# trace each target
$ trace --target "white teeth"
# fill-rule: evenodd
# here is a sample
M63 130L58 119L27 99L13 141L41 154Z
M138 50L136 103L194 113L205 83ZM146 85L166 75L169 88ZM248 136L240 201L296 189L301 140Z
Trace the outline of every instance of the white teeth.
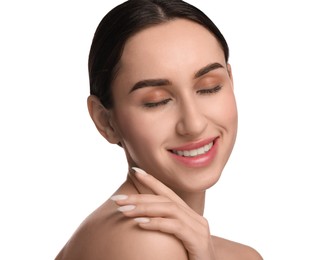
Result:
M213 142L210 143L204 146L197 149L189 150L183 150L185 151L178 150L180 151L173 150L173 154L174 153L180 156L189 157L194 157L198 155L204 154L209 151L212 147L213 146Z

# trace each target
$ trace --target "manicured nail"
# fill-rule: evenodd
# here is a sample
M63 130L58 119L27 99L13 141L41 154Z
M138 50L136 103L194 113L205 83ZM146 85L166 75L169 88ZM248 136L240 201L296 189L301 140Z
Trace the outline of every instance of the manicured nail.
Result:
M119 210L117 211L124 212L131 211L135 209L137 207L134 205L124 205L126 206L122 206L116 209Z
M148 218L141 217L139 218L134 218L134 222L135 221L138 223L149 223L150 221L150 219Z
M110 198L110 199L114 201L125 200L129 197L126 195L115 195Z
M133 170L138 173L143 175L147 175L147 173L143 170L139 168L135 167L132 167Z

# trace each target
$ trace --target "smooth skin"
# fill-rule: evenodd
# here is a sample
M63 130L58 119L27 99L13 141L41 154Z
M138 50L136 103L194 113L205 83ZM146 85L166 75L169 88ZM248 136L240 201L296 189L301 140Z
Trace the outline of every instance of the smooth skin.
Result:
M127 41L121 59L117 76L113 84L114 107L106 110L95 96L88 97L88 106L90 114L98 130L110 143L119 144L123 147L130 167L139 167L130 170L127 179L112 197L86 219L60 253L56 259L85 260L96 259L157 260L176 259L202 260L263 259L253 248L211 235L208 222L203 216L206 190L217 182L233 148L237 131L237 112L230 65L225 63L223 51L214 36L203 27L189 20L177 19L172 21L145 29L135 35ZM188 150L213 140L213 149L205 155L183 158L178 157L172 150Z

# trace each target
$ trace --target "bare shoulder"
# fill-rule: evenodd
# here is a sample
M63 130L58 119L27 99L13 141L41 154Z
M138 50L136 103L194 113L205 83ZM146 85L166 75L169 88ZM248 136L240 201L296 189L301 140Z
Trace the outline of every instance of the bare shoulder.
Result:
M91 260L95 259L102 260L119 259L148 260L159 259L157 260L174 259L187 260L187 253L180 241L173 236L167 235L163 233L152 231L147 231L140 229L135 221L122 216L119 212L116 211L116 207L110 200L88 217L81 225L56 258L56 260Z
M235 242L225 239L218 237L213 237L215 248L217 255L219 255L223 256L223 259L236 260L263 260L262 256L254 249L252 247Z

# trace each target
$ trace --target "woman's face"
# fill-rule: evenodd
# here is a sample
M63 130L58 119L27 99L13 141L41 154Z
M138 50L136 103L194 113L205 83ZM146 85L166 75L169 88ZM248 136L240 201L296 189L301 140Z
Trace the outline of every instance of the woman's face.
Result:
M205 190L214 184L218 179L230 155L235 141L237 129L237 112L233 89L233 84L230 70L225 62L224 54L219 44L214 36L202 26L187 20L179 19L143 30L128 40L123 52L117 77L113 84L113 95L115 104L112 113L114 128L126 153L130 166L138 166L154 176L177 192L193 192Z

